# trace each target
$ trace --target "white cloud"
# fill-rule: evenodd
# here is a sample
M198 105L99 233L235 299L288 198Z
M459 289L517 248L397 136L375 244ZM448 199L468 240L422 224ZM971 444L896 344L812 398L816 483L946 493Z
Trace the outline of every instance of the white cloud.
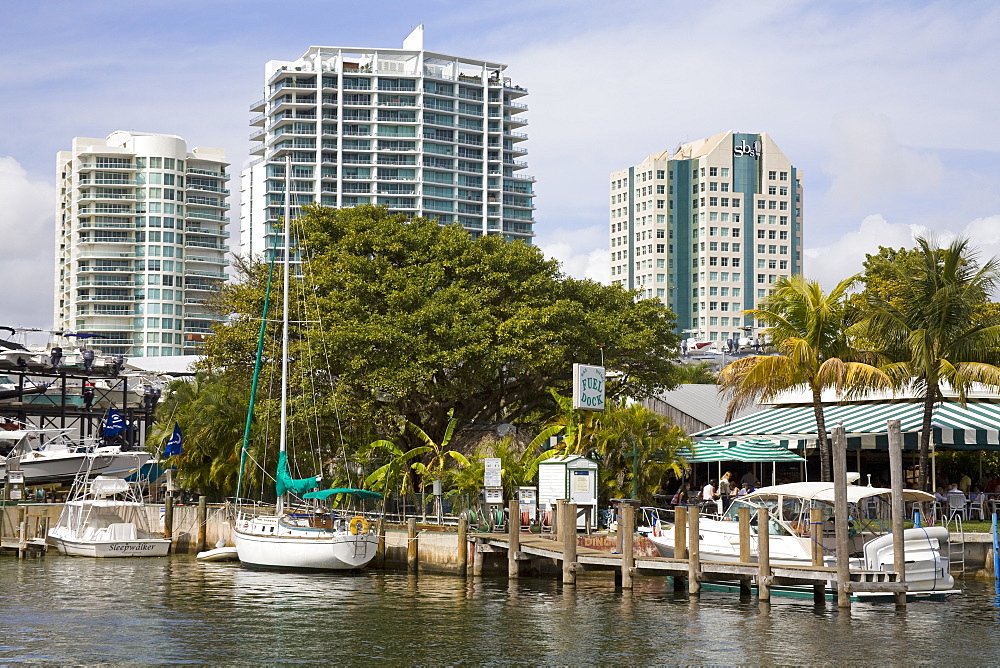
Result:
M534 241L546 256L557 260L561 263L563 271L570 276L581 279L590 279L605 283L610 279L609 253L606 244L608 236L603 226L592 226L580 229L539 229L539 235Z
M54 254L53 224L54 190L48 183L31 178L13 157L0 157L0 274L4 279L0 315L0 324L9 326L46 327L51 324L53 309L52 305Z
M978 253L981 262L1000 255L1000 214L973 220L955 232L945 231L931 231L922 226L889 222L880 214L865 217L856 229L848 232L831 244L805 250L805 275L811 279L818 280L825 289L830 289L839 281L863 270L863 264L866 254L875 254L880 246L896 248L913 248L915 236L932 234L940 244L947 244L958 234L969 238L970 244Z

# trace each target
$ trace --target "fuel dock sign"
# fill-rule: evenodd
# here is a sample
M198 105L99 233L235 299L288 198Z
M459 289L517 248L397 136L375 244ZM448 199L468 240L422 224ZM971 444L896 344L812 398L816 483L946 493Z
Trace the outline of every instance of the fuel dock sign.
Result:
M605 411L605 368L601 366L593 366L578 364L573 364L573 408L596 411Z

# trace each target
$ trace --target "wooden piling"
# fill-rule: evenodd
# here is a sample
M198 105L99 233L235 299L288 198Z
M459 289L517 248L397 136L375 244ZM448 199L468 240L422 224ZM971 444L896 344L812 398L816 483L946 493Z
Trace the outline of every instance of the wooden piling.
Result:
M508 575L509 579L516 579L519 574L519 567L517 558L520 547L520 505L518 499L511 499L509 503L508 538Z
M687 508L683 506L677 506L674 511L674 558L679 559L687 559Z
M418 570L418 546L417 523L416 518L409 518L407 524L407 569L409 573L416 573Z
M576 503L563 503L560 512L562 518L563 562L563 584L576 584L576 566L577 552Z
M207 509L207 497L203 495L199 496L197 524L198 524L197 539L197 550L202 551L206 550Z
M897 573L898 581L905 582L904 504L903 499L903 492L904 484L902 459L903 439L899 420L887 420L891 486L891 512L894 558L893 570ZM906 608L906 591L895 593L895 601L897 608Z
M820 509L814 508L810 510L810 518L809 533L811 541L811 554L813 566L824 566L822 546L823 522L823 514ZM814 603L820 605L825 603L825 597L826 585L822 582L813 583L813 593Z
M466 576L468 571L468 554L469 548L467 536L468 526L468 520L464 517L460 517L458 521L457 534L458 532L458 551L457 555L458 565L458 571L460 576Z
M757 528L758 544L758 599L762 602L770 602L771 576L769 546L769 532L770 512L769 508L763 507L758 510L758 524Z
M479 539L477 537L473 542L473 562L472 573L473 577L481 577L483 573L484 555L480 548L481 547Z
M621 585L623 589L631 589L633 585L633 576L635 567L634 539L636 510L637 502L630 500L622 500L619 504L619 512L622 518L619 524L619 543L622 547Z
M850 608L851 604L847 583L850 579L849 564L849 540L847 519L848 513L847 500L846 457L846 434L842 425L833 429L832 449L835 500L834 504L836 543L837 601L839 608Z
M558 537L561 530L560 525L564 514L564 510L563 506L565 505L566 501L562 499L557 499L555 507L553 508L552 527L552 535L554 539L558 540Z
M740 552L740 563L750 563L752 559L751 550L751 508L742 504L738 509ZM744 578L740 580L740 596L748 596L751 594L749 578Z
M699 514L696 507L695 512L691 513L688 525L689 530L688 533L688 590L690 594L700 594L700 544L699 521Z
M173 503L174 499L172 494L166 494L164 501L164 538L172 539L173 511Z

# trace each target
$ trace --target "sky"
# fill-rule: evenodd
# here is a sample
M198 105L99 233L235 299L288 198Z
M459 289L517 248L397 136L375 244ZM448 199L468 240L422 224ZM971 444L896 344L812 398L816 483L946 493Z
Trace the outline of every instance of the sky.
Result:
M536 177L536 244L574 276L608 281L608 175L655 153L727 130L768 133L803 175L804 273L827 287L861 269L864 256L881 246L912 246L913 234L932 234L944 241L964 233L988 257L1000 254L1000 135L995 122L1000 102L996 71L1000 63L1000 3L965 1L725 1L591 2L587 0L511 0L501 3L383 0L376 3L234 0L175 0L167 4L105 0L1 0L0 5L0 321L0 325L49 328L53 319L55 152L69 149L74 136L101 137L120 129L181 135L192 146L222 146L233 164L231 190L239 193L238 175L250 148L249 105L264 95L264 64L269 60L295 60L311 45L398 48L414 26L425 24L425 48L436 52L507 63L506 75L528 90L528 172ZM237 220L238 193L230 199Z

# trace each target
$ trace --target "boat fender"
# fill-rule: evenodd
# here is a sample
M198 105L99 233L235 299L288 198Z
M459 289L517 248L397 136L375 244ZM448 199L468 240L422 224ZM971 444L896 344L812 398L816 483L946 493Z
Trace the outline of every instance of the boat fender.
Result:
M365 534L369 533L369 523L364 517L355 517L351 519L349 526L351 534L356 535L360 533Z

